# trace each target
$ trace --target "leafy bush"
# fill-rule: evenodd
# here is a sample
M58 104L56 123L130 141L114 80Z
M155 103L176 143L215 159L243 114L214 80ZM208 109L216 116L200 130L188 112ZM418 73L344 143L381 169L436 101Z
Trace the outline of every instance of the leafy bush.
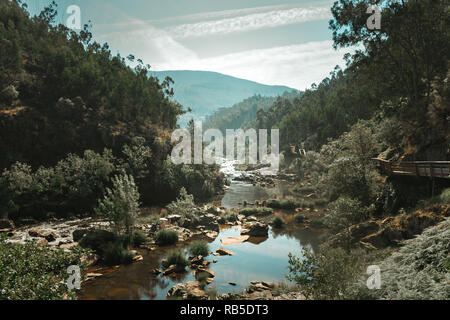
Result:
M148 240L146 235L142 232L138 231L134 231L131 235L127 234L123 235L122 237L122 241L125 247L126 246L131 244L135 247L138 247L143 244Z
M184 270L186 266L188 266L189 262L186 257L184 253L180 250L172 250L168 255L166 259L162 261L163 268L167 268L172 265L175 265L177 270L179 271Z
M194 202L194 198L192 195L188 194L185 188L181 188L179 196L176 201L174 201L167 206L167 210L169 214L177 214L181 216L179 224L184 225L187 220L194 224L199 218L197 212L197 208Z
M450 203L450 188L446 188L448 189L443 190L440 196L440 201L445 204L448 203Z
M208 256L209 254L209 246L207 242L203 241L196 241L192 243L189 248L189 252L191 255L196 256L200 255L204 257Z
M129 251L124 248L122 242L118 241L116 242L108 245L105 249L102 256L102 259L105 264L110 266L115 265L124 264L124 265L132 263L133 259L133 254Z
M162 246L169 245L173 245L177 243L178 241L178 234L175 230L171 230L162 229L157 232L155 236L155 240L156 244Z
M284 220L280 217L276 216L272 222L273 227L277 229L279 229L283 228L284 224L285 224Z
M17 163L4 170L0 178L1 197L4 197L2 203L9 203L9 207L15 209L9 212L12 219L31 217L37 219L47 219L47 212L54 212L59 216L63 216L69 213L84 213L91 210L98 198L103 194L105 187L109 180L111 173L115 170L114 161L111 151L107 150L101 155L89 150L84 152L83 158L76 155L68 155L66 159L61 160L55 167L46 168L42 167L33 172L31 166L21 163Z
M333 300L344 299L346 296L347 289L359 273L363 264L364 252L359 250L348 253L340 248L332 248L325 246L321 246L316 254L309 247L303 247L301 257L297 257L289 253L289 263L288 267L289 273L286 277L300 286L301 291L307 299L327 300L331 299Z
M115 234L111 232L104 230L93 230L88 232L83 236L79 242L79 245L84 248L88 248L95 251L98 255L103 255L106 248L112 244L120 241L119 237Z
M267 201L267 206L271 208L280 209L294 209L298 207L299 207L299 205L295 200L291 199L281 200L272 199Z
M139 208L139 193L135 184L132 176L124 175L120 176L116 176L112 179L113 189L107 188L106 193L103 199L99 201L99 206L94 210L97 214L105 216L114 227L116 234L120 234L122 229L125 229L127 234L131 234Z
M82 269L81 257L88 251L82 250L75 250L70 253L59 250L54 251L46 247L42 248L34 242L23 244L12 244L6 243L4 238L0 233L0 300L41 300L72 299L76 299L76 292L68 289L66 282L69 276L67 272L67 268L72 265L79 265Z
M448 300L450 297L450 288L449 284L450 278L449 265L450 243L450 218L437 225L429 228L420 235L413 239L405 241L400 249L387 258L378 263L373 263L380 267L381 271L381 289L377 290L368 290L366 284L367 276L361 277L357 283L353 286L352 298L367 299L408 300L424 300L428 299L437 300Z
M273 211L271 208L261 207L259 208L245 208L240 210L239 213L246 216L255 215L259 216L258 215L262 216L265 215L269 215L273 213Z

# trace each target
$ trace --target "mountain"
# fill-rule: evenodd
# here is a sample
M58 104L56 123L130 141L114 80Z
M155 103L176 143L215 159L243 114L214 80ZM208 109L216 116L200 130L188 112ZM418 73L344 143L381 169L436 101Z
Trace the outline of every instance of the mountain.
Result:
M174 98L186 108L190 108L194 111L186 115L180 120L180 124L184 124L191 118L204 120L204 117L223 107L230 107L239 102L254 95L268 96L279 96L286 92L297 91L297 90L284 86L276 86L266 85L251 81L237 78L230 76L214 72L200 71L166 71L154 72L154 71L149 74L163 81L167 76L171 78L175 81L174 88L175 94Z

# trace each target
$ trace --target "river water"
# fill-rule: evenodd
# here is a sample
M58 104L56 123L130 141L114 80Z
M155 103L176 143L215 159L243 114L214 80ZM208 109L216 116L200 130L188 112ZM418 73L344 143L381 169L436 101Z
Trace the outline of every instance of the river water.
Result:
M216 239L209 244L209 250L215 252L218 247L223 247L234 252L235 256L209 256L206 260L218 262L211 264L209 269L215 273L214 281L207 288L213 288L219 293L241 292L248 286L250 281L287 281L284 276L287 272L288 258L289 253L300 255L302 246L309 246L314 249L318 244L319 233L296 224L293 221L294 212L283 211L274 214L283 216L288 225L281 230L269 229L269 238L252 238L245 243L223 246L220 241L223 238L241 235L239 227L223 227ZM161 260L175 247L160 248L155 251L143 253L144 261L115 269L110 268L97 271L104 275L99 278L83 283L80 299L131 299L135 300L160 299L166 299L167 293L172 286L177 283L195 280L191 270L187 269L186 273L172 277L151 274L151 270L160 267ZM274 197L283 198L289 193L283 183L274 188L268 189L237 181L232 181L222 200L222 206L229 208L237 208L246 199L249 203ZM231 179L242 174L233 169L233 164L225 161L221 169ZM180 250L188 247L188 242L177 246ZM235 282L235 286L230 284Z

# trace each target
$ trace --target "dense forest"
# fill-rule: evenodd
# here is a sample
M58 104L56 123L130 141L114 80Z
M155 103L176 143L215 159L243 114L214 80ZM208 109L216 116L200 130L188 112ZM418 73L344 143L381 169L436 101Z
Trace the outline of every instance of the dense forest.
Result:
M172 147L170 139L172 130L176 128L178 117L185 113L182 106L171 99L173 92L171 79L160 80L148 76L149 66L138 60L134 70L127 66L127 62L133 62L136 58L131 54L126 59L119 55L113 56L107 44L102 45L94 41L87 25L79 34L53 22L57 14L57 6L54 2L37 16L31 17L22 2L2 0L0 4L0 40L2 51L0 59L0 167L3 172L0 178L1 200L1 214L9 213L11 218L46 218L48 214L66 215L89 212L110 182L112 176L124 171L134 176L141 191L141 200L144 204L165 203L174 199L183 185L199 200L209 197L221 189L222 178L215 167L202 166L192 167L174 166L167 159Z
M291 100L300 97L301 94L294 91L286 92L282 95L278 97L264 97L260 95L255 95L244 100L228 108L222 108L218 110L213 114L207 117L203 127L207 128L213 128L221 130L225 134L226 129L246 129L252 127L258 113L262 111L267 111L278 100L282 101Z

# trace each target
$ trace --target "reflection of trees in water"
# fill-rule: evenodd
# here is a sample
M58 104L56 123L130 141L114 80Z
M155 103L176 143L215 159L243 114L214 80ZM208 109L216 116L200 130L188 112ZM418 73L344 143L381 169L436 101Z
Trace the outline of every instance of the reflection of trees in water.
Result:
M298 240L300 246L310 245L314 251L316 250L320 243L319 238L319 232L308 229L302 229L297 227L291 226L286 226L285 228L279 229L272 229L273 236L274 240L281 236L285 236L289 239L293 239Z

